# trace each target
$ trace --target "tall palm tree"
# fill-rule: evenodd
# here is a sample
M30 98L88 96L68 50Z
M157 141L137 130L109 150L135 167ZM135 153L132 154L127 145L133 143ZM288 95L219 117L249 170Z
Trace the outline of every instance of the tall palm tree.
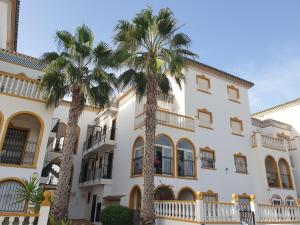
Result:
M73 160L73 151L76 141L76 129L79 117L85 105L88 104L103 107L107 105L117 83L114 75L106 70L113 67L113 53L104 42L100 42L95 48L93 33L87 26L83 25L77 28L74 35L66 31L60 31L56 32L56 38L58 45L58 51L45 53L41 58L46 65L45 72L40 85L48 105L58 105L60 100L67 96L71 99L65 140L63 147L63 156L57 188L55 192L54 203L52 211L56 219L61 219L67 213L70 187L69 183L70 179Z
M154 196L154 150L156 126L157 95L159 91L167 95L171 89L169 78L173 77L180 87L184 77L183 70L186 65L185 57L195 57L196 55L188 50L191 40L186 34L177 32L180 27L177 26L176 21L171 10L167 8L161 9L156 16L150 7L138 13L131 21L120 21L115 29L116 33L114 39L117 45L117 50L125 59L125 64L128 69L120 75L119 80L122 87L130 86L134 87L140 96L146 95L146 109L145 134L146 140L143 164L144 181L143 198L141 217L141 224L155 225Z

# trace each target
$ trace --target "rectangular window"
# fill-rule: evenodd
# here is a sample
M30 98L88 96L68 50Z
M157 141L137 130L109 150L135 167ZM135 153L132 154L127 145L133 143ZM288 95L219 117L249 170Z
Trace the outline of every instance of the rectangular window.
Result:
M214 169L215 167L215 153L214 151L207 148L203 149L201 149L201 167L203 168Z
M212 124L213 120L212 117L212 113L205 109L198 109L198 113L199 125L201 127L212 129Z
M239 89L237 88L233 85L228 85L227 88L229 100L236 101L234 102L239 102L240 100L240 98Z
M234 160L237 174L238 173L245 173L249 172L247 170L247 161L245 156L241 155L234 155Z
M197 75L197 90L200 91L207 93L210 93L210 89L211 87L210 83L210 79L203 75Z
M88 192L87 201L86 203L90 203L91 193L92 192Z
M230 123L232 130L232 134L241 135L242 135L243 129L243 125L241 120L236 117L230 119Z

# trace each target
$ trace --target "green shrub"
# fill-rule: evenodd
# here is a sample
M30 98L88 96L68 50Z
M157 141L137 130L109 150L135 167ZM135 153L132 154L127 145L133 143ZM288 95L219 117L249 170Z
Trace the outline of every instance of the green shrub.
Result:
M115 205L112 205L107 207L102 210L100 219L103 225L132 225L133 219L133 211L127 207Z

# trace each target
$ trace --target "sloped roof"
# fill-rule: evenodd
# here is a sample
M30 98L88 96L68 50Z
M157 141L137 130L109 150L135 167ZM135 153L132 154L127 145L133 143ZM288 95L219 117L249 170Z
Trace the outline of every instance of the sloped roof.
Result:
M37 70L42 71L44 67L44 66L39 60L39 59L26 55L13 51L8 50L6 49L0 48L0 60L8 62L31 68Z
M299 105L300 103L300 98L296 98L296 99L280 104L266 109L260 111L253 114L251 115L254 117L259 117L275 112L288 108L292 107L296 105Z

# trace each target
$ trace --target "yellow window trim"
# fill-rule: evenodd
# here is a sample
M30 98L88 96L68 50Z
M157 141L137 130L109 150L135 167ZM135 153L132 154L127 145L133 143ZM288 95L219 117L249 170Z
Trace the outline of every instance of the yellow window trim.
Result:
M235 154L234 155L234 161L235 163L235 158L243 158L245 160L246 166L246 172L240 172L236 170L236 173L244 174L248 174L248 168L247 157L241 153L240 152Z
M2 127L4 123L4 116L2 112L0 110L0 135L1 133Z
M186 137L182 137L184 138L180 138L177 142L176 144L175 157L175 163L176 165L175 176L179 178L196 179L197 179L197 167L196 152L196 148L194 144L191 140ZM186 141L190 143L191 144L193 148L194 164L194 175L193 177L179 176L178 173L178 156L177 152L178 144L183 141Z
M43 119L37 114L29 111L20 111L13 113L7 120L5 126L0 144L0 153L1 155L3 145L7 130L9 126L11 120L16 116L24 114L31 115L37 119L39 121L40 125L40 130L38 138L36 150L33 162L34 163L30 166L11 165L9 164L9 166L16 167L31 168L36 168L37 160L38 162L39 154L41 149L41 145L44 133L44 127L45 127ZM7 166L8 166L7 164L0 164L0 165Z
M208 90L204 90L199 88L197 88L197 90L205 93L211 94L210 90L211 88L211 82L209 78L202 74L203 75L197 75L196 77L196 81L197 85L199 83L199 79L206 80L208 83Z
M236 91L237 93L238 100L240 99L240 94L239 89L232 84L233 85L227 85L227 93L229 94L230 89ZM229 96L229 99L235 101L240 102L236 100L235 99L231 99Z

